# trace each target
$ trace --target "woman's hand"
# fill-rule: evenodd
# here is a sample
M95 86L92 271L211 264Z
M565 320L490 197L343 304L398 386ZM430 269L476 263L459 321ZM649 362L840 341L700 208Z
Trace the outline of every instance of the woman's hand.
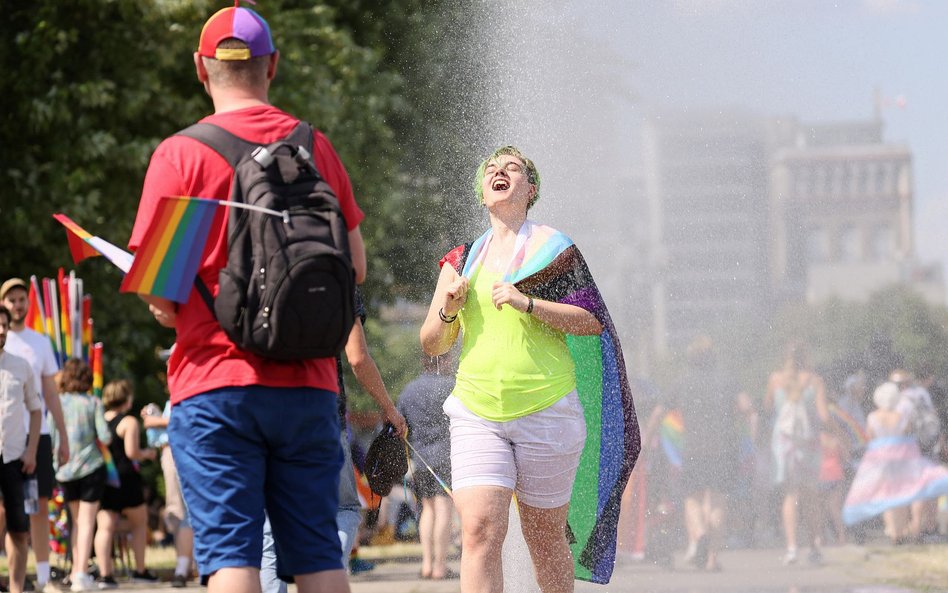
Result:
M506 304L518 311L525 312L529 305L529 297L521 293L513 284L505 282L494 282L492 289L492 302L497 309L501 311L502 305Z
M456 315L463 307L465 303L469 285L468 278L459 275L457 278L449 283L446 288L442 309L444 314L449 317Z

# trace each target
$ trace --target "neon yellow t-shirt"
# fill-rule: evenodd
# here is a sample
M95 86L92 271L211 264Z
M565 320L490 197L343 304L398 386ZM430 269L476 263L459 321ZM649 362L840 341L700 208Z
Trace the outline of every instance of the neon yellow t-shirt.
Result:
M481 268L476 274L468 291L466 303L460 314L463 333L462 348L454 393L474 414L488 420L502 422L521 417L548 407L576 388L574 363L566 344L564 333L552 328L533 317L506 305L498 312L491 299L493 283L499 280L501 276Z

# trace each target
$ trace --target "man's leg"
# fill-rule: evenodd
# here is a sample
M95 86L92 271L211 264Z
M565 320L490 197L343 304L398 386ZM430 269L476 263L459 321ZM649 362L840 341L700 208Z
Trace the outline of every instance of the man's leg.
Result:
M265 408L258 411L269 448L266 477L266 506L273 530L280 576L294 576L298 592L305 593L320 591L345 593L349 590L341 559L341 546L336 519L339 503L339 483L343 462L336 397L332 392L311 389L275 390Z
M51 436L47 434L42 434L39 439L37 451L37 465L36 474L38 486L38 512L30 516L30 532L34 556L36 564L37 585L44 586L48 583L50 574L49 558L50 552L49 540L50 528L48 509L48 502L52 495L53 481L53 465Z
M28 550L29 532L25 532L13 533L8 532L6 538L6 545L8 553L9 587L11 593L22 593L25 580Z
M277 559L275 542L273 538L271 525L268 517L264 522L263 539L263 551L260 574L260 583L263 593L287 593L287 584L278 578L277 573Z
M208 578L208 593L256 593L260 591L259 570L262 553L264 477L266 473L265 451L267 447L258 430L254 409L247 401L255 397L268 398L251 388L231 388L212 391L189 398L175 406L168 431L182 490L194 532L194 552L202 578Z

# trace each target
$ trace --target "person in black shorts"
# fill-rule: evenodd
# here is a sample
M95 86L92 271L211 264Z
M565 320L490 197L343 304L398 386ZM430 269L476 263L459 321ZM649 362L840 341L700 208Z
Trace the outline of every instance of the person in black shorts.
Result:
M97 584L87 570L91 554L96 515L105 485L107 472L105 462L97 444L97 440L105 444L111 443L111 434L104 419L101 402L89 393L92 386L92 372L88 364L78 359L69 359L65 364L59 381L60 395L67 432L64 436L54 425L51 429L54 450L58 447L62 439L68 439L70 457L67 463L57 462L56 477L63 490L74 528L70 530L72 557L72 572L68 579L70 591L98 590Z
M102 401L106 411L104 415L112 437L109 447L119 475L120 483L118 488L106 484L97 518L97 530L95 538L95 552L100 575L97 581L100 589L117 587L113 576L112 541L122 515L129 520L135 569L131 577L133 582L157 582L157 576L145 567L145 552L147 541L147 511L143 494L143 484L136 462L156 459L156 450L140 448L140 427L136 416L129 413L133 403L133 391L130 383L124 379L108 383L103 390Z

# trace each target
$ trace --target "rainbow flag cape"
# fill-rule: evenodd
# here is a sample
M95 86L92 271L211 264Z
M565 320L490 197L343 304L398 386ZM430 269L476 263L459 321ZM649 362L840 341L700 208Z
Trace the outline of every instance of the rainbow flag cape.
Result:
M132 265L121 286L121 291L158 296L180 303L186 303L191 292L210 229L219 201L201 198L181 197L163 197L159 202L143 243L138 250Z
M680 410L674 409L665 414L659 426L659 438L662 449L671 465L676 468L682 468L684 433L684 424Z
M831 415L836 421L846 432L850 440L851 445L856 448L863 448L867 445L868 437L865 427L849 413L834 403L830 403L828 407Z
M92 235L64 214L58 213L52 216L65 227L67 232L67 238L74 261L78 263L88 257L101 254L125 273L129 272L133 259L132 254L97 236Z
M617 334L600 293L579 250L567 236L550 227L526 221L520 230L512 259L505 278L525 294L541 299L574 305L591 312L603 326L602 334L590 336L567 335L566 340L576 368L577 390L584 409L587 427L587 437L573 489L568 518L576 578L602 584L609 583L615 563L617 529L621 497L640 450L640 434L625 366ZM468 278L476 274L484 259L491 236L490 230L472 243L455 248L442 259Z

